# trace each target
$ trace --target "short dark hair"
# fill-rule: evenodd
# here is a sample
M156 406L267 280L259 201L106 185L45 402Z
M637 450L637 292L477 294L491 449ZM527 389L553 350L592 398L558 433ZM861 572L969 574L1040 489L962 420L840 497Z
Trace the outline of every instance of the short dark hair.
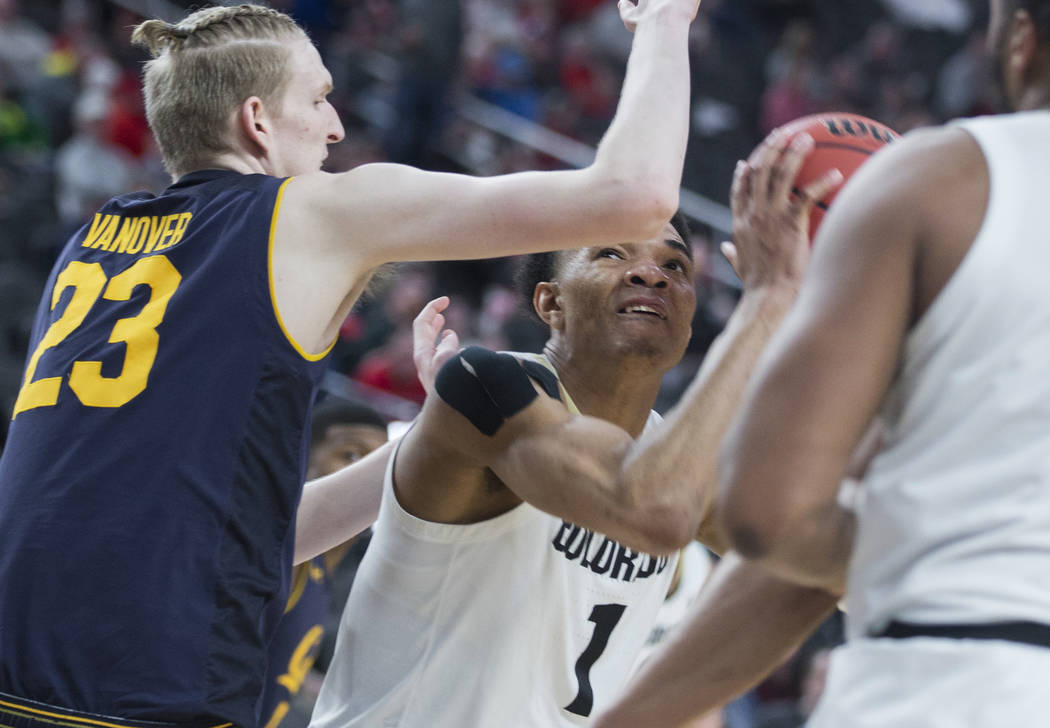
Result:
M515 283L522 300L522 304L527 311L533 312L532 304L533 294L537 285L541 282L554 280L558 270L560 252L543 252L525 256L521 261L515 273ZM691 250L689 246L690 228L687 220L682 212L678 211L669 222L685 243L691 254Z
M1050 0L1008 0L1007 4L1008 18L1017 10L1023 9L1028 12L1035 24L1041 42L1050 44Z
M311 422L311 445L315 446L324 440L330 427L341 425L363 425L372 426L385 430L386 422L373 408L361 402L344 399L340 397L330 396L314 406Z

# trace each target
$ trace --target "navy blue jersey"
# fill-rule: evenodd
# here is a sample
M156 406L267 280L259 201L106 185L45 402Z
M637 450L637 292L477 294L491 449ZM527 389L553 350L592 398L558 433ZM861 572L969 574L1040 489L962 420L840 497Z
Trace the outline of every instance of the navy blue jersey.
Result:
M295 568L293 572L292 585L283 619L271 644L268 655L269 663L264 689L260 724L265 728L277 728L290 710L292 698L299 693L308 674L320 652L326 615L329 607L329 576L324 557L320 556Z
M272 230L279 210L282 180L210 169L188 175L159 196L140 193L114 198L69 241L54 268L36 319L25 374L0 466L0 692L96 714L172 722L228 721L247 728L257 723L268 645L287 601L294 537L294 519L305 471L311 401L324 367L324 355L307 356L284 331L272 297L269 262Z

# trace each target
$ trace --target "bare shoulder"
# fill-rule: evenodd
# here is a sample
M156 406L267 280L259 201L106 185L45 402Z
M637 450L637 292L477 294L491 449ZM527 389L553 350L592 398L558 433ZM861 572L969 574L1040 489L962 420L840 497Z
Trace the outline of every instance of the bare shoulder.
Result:
M909 247L921 239L945 217L959 212L979 199L987 186L984 159L979 147L973 138L959 127L940 126L911 132L873 156L849 181L831 209L815 245L818 254L829 247L847 246L856 251L858 230L866 227L872 230L871 241L879 246L898 244Z
M916 202L928 200L943 199L945 189L967 184L972 173L984 166L984 158L974 138L959 127L942 126L913 131L882 150L863 166L844 192L856 187L863 189L865 195L875 195L874 200L886 198L895 201L908 200L908 209L918 209Z
M907 318L912 321L922 314L954 271L980 229L987 205L989 184L987 167L980 147L971 135L958 126L943 126L912 132L882 150L860 169L840 193L823 224L814 245L813 267L825 289L839 286L840 298L847 300L867 282L873 283L872 297L896 291L896 301L910 300Z
M331 263L329 256L335 255L342 264L354 259L358 246L357 241L361 236L355 226L346 222L355 218L345 213L354 205L355 197L338 181L342 175L321 172L291 177L284 189L276 235L294 239L296 249L304 254L315 253L324 257ZM361 268L371 268L365 260L361 256Z
M406 435L395 462L395 483L399 502L409 513L427 520L450 523L470 523L492 517L520 503L521 499L492 473L490 468L515 442L548 431L573 417L561 401L549 396L536 384L537 397L521 411L508 419L494 434L484 434L465 415L438 396L429 396L414 426Z

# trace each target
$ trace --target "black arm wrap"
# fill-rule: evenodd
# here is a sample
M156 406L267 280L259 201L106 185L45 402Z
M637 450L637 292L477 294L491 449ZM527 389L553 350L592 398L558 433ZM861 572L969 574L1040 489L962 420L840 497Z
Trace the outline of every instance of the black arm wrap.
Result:
M444 364L438 373L435 382L436 391L446 403L465 416L481 432L487 436L493 436L505 421L523 409L538 396L528 375L517 359L507 354L497 353L472 345Z

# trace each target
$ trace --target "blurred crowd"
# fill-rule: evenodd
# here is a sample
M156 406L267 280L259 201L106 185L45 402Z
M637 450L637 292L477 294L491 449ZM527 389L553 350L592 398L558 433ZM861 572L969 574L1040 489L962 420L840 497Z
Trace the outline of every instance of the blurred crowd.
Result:
M613 0L274 0L271 4L297 17L318 44L336 82L332 99L347 126L347 138L330 152L327 169L338 172L369 161L391 160L433 169L486 174L564 167L567 161L459 113L466 98L479 99L551 131L593 147L612 118L630 44ZM683 186L725 204L733 166L770 130L801 115L824 110L850 111L871 116L902 132L950 118L990 112L997 106L984 67L983 14L985 3L977 0L706 0L691 35L693 92L690 139ZM108 197L136 189L160 190L168 184L144 116L139 77L144 54L129 44L130 28L162 5L153 0L0 0L0 405L9 413L20 383L33 314L56 250ZM424 397L411 361L411 321L426 300L441 293L454 297L448 320L464 340L497 349L539 350L545 335L514 286L514 260L415 264L383 271L343 326L331 363L342 384L395 420ZM733 307L736 294L717 251L717 230L693 220L699 305L693 342L684 363L668 376L657 409L671 407ZM749 728L799 725L836 632L834 625L725 719ZM1 445L7 417L0 418ZM177 18L180 3L167 5Z

